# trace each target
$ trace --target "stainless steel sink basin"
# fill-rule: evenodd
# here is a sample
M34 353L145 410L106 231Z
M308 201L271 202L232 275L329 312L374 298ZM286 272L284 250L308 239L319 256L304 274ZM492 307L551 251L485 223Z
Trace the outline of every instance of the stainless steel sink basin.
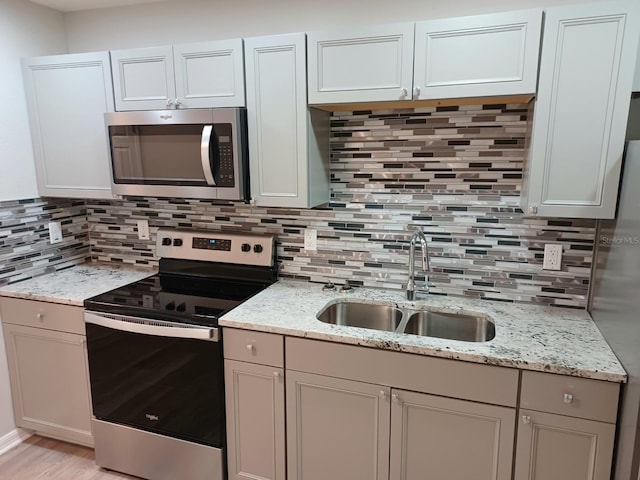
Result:
M391 305L363 303L357 300L345 299L327 306L316 316L318 320L330 324L379 330L399 333L432 337L469 342L486 342L492 340L495 336L495 326L489 317L480 314L466 313L457 313L430 309L420 310L396 307Z
M453 313L449 312L442 312L430 310L414 312L409 318L403 333L471 342L484 342L492 340L495 336L495 325L486 316Z
M317 316L320 321L332 324L364 328L388 331L395 331L401 322L403 311L392 306L348 301L346 302L341 302L330 305L323 309Z

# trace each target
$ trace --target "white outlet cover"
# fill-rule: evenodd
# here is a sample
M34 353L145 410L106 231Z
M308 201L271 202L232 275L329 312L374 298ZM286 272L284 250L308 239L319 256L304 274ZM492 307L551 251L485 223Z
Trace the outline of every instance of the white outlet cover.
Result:
M562 258L562 245L558 244L546 244L544 250L543 269L548 270L553 270L557 271L561 270Z
M305 229L304 234L304 249L307 251L317 251L317 230L313 229Z
M60 243L63 239L61 226L61 222L49 222L48 224L50 244Z

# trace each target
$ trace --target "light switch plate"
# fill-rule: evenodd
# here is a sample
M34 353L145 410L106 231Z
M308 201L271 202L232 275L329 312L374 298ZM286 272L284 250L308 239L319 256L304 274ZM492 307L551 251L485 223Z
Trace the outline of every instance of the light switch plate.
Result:
M543 269L548 270L561 270L562 252L562 245L558 244L546 244L544 250Z
M50 244L60 243L63 239L61 227L61 222L48 222Z
M148 220L142 219L144 220L137 220L138 239L143 240L150 240L149 225Z

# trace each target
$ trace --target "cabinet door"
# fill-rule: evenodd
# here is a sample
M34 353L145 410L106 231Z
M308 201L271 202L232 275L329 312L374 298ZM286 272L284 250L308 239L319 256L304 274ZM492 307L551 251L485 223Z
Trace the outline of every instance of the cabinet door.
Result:
M414 23L401 23L380 26L353 28L308 33L309 71L309 104L356 102L367 102L393 100L408 100L412 98Z
M631 2L604 2L595 4L550 8L546 10L544 39L542 49L538 94L534 111L534 122L527 170L523 184L522 206L525 213L557 217L614 218L615 211L639 32L638 7Z
M454 98L499 95L527 94L536 92L542 16L542 10L527 10L504 13L420 22L416 24L416 36L414 68L414 99Z
M107 52L65 55L31 58L23 60L23 72L30 122L39 192L41 196L76 198L112 198L108 145L105 131L104 112L113 112L113 99L109 57Z
M242 39L236 39L230 40L178 45L173 46L177 103L178 108L237 107L245 107L243 50Z
M520 410L521 418L518 429L515 475L515 480L609 480L611 475L612 457L615 432L615 425L606 423L526 410Z
M292 371L287 371L286 387L287 403L287 434L288 480L389 480L389 388L375 385Z
M89 446L93 445L91 430L91 407L86 356L86 336L10 324L5 324L3 328L9 368L15 420L17 426L33 430L43 435Z
M173 107L176 99L174 73L173 50L171 46L110 51L112 65L113 79L113 88L115 99L115 106L117 111L139 110L160 110Z
M329 116L327 112L317 111L312 114L308 109L306 98L306 45L304 33L245 39L245 51L247 94L247 109L252 198L256 205L308 208L329 200L328 137ZM320 130L321 142L315 135L309 136L308 130L315 119L322 117L326 129Z
M486 480L511 480L513 445L515 426L515 409L495 406L393 389L392 394L391 419L391 462L390 478L397 480L421 480L425 478L425 472L429 472L429 479L466 480L474 478Z
M229 360L225 360L226 409L228 457L228 472L230 480L285 480L285 416L284 369Z

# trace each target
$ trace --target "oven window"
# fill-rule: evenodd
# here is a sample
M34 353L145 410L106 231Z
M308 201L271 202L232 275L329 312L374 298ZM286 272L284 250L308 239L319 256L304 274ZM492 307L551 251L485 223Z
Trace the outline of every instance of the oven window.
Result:
M207 186L201 161L201 142L203 125L147 125L125 126L109 126L114 183L137 184Z
M199 340L162 337L121 331L93 324L86 324L87 334L87 344L93 412L96 418L190 441L216 447L223 447L225 438L223 366L222 343Z

